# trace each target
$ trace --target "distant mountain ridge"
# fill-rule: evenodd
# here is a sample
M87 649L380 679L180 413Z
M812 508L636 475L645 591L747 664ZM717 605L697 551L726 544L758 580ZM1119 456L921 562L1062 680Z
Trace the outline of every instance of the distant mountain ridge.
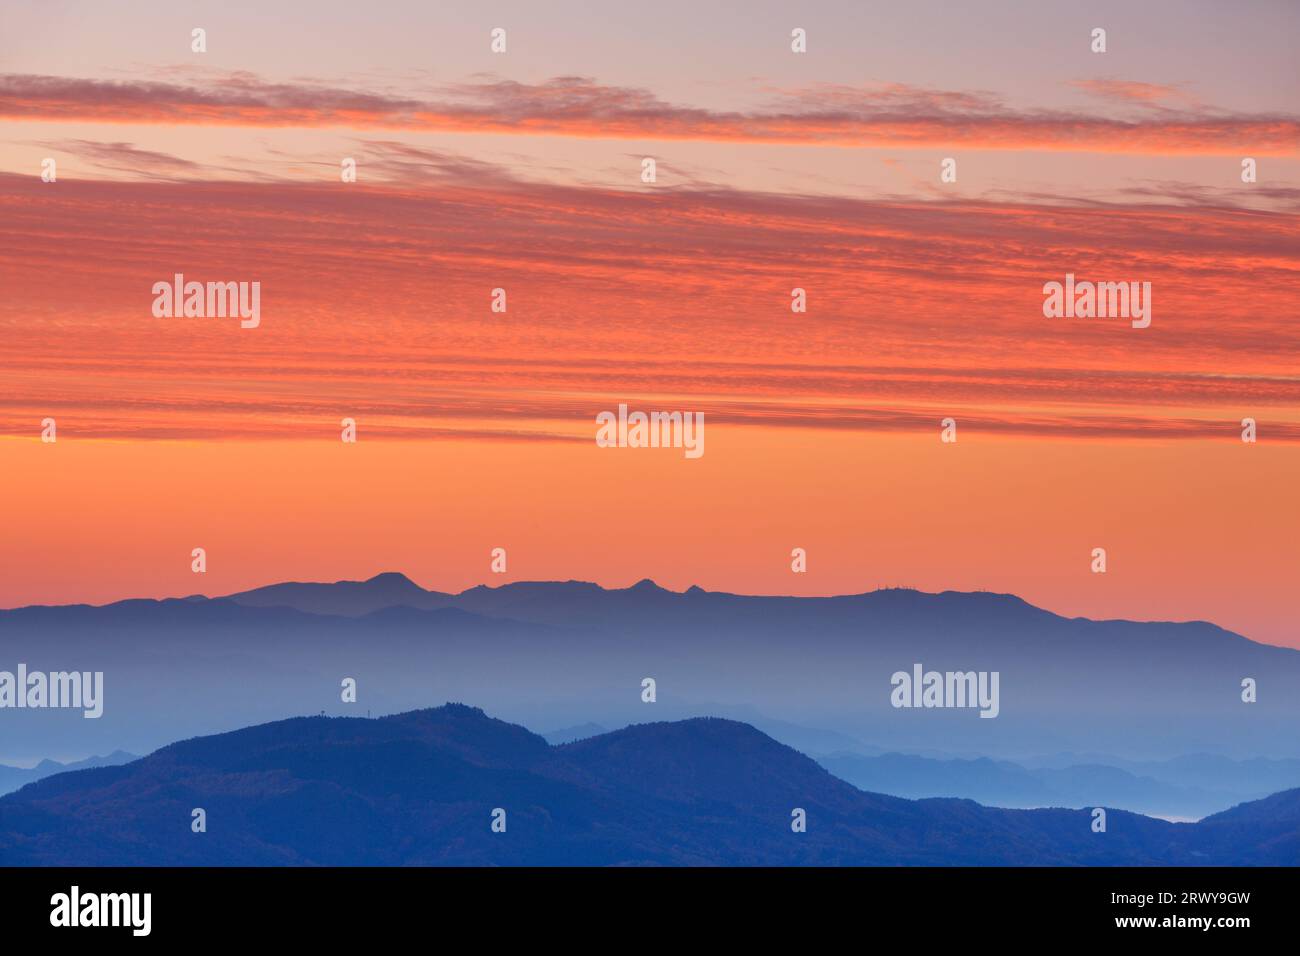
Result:
M93 756L82 760L65 763L47 759L30 768L15 767L0 765L0 795L14 791L29 783L55 774L94 767L119 765L138 759L136 755L120 751L115 751L105 756Z
M133 610L170 609L179 613L196 606L213 607L233 616L230 605L268 610L282 609L314 615L360 617L393 607L426 610L457 608L490 617L515 610L514 620L573 625L575 612L599 620L611 611L621 614L632 606L699 610L705 600L737 607L747 604L768 609L802 604L832 606L869 600L904 608L912 600L935 600L962 607L999 606L1049 618L1096 624L1132 624L1163 627L1190 627L1210 629L1223 637L1271 648L1205 621L1173 622L1136 622L1121 620L1064 619L1011 594L985 591L924 592L909 588L887 588L834 596L745 595L707 591L694 585L681 592L669 591L647 577L626 588L607 588L585 581L515 581L496 586L477 585L456 593L425 589L401 572L387 571L362 581L310 582L282 582L217 597L196 594L181 598L134 598L104 604L34 605L0 610L0 615L85 614L108 611L128 614Z
M1116 761L1123 766L1078 763L1059 767L1027 767L1017 762L991 759L939 759L895 753L876 755L840 752L817 757L818 762L836 775L862 789L913 799L933 797L963 797L990 806L1021 808L1056 806L1117 806L1143 814L1195 820L1242 802L1259 799L1278 791L1300 787L1300 761L1230 761L1218 757L1147 763ZM1202 781L1198 772L1208 765L1221 771L1216 780Z
M10 729L0 761L24 761L71 750L150 750L166 742L158 714L168 715L168 734L204 734L303 713L394 713L439 700L471 699L514 721L539 728L595 723L605 727L709 713L740 717L807 751L829 753L856 739L899 752L949 751L1005 759L1023 753L1106 752L1140 763L1202 750L1232 758L1300 759L1300 651L1259 644L1210 624L1103 621L1061 617L1006 594L890 590L819 598L747 596L693 589L673 593L647 580L616 590L582 582L519 582L451 594L423 589L401 574L390 572L357 582L276 584L219 598L191 597L0 611L0 669L24 661L30 668L104 670L108 697L103 720L84 721L64 714L0 713ZM1002 710L994 721L960 709L896 709L890 705L890 675L918 664L943 671L999 672ZM359 701L352 709L340 704L338 688L344 676L358 680ZM1258 680L1258 702L1242 703L1240 684L1245 676ZM658 697L652 708L641 701L641 681L655 679ZM1260 764L1261 781L1278 782L1270 768Z
M606 621L610 612L621 614L630 607L670 610L684 599L693 610L704 606L702 601L782 603L789 602L833 602L893 595L922 595L933 598L991 600L1048 615L1017 596L992 592L922 592L909 589L885 589L828 597L798 597L763 595L739 595L726 592L711 592L694 585L682 592L670 591L647 577L626 588L608 588L586 581L515 581L496 586L477 585L458 593L425 590L401 572L382 572L364 581L342 581L331 583L283 582L209 600L226 600L248 607L285 607L310 613L359 617L383 608L401 606L425 610L455 607L478 613L560 625Z
M425 590L399 572L383 572L365 581L342 581L331 583L313 583L291 582L279 583L229 595L225 599L244 606L255 607L283 606L318 614L352 616L356 617L393 607L411 607L419 609L432 609L453 606L455 595Z
M9 865L913 865L1201 865L1296 864L1300 859L1300 789L1276 795L1191 825L1169 824L1116 810L1109 813L1106 833L1092 833L1090 813L1076 810L992 810L964 800L909 801L860 791L748 725L716 718L645 724L555 747L524 729L460 704L381 718L297 718L172 744L134 763L53 776L0 799L0 862ZM191 832L191 809L206 810L207 832ZM795 810L806 813L806 833L790 829ZM493 813L505 811L506 832L492 832Z

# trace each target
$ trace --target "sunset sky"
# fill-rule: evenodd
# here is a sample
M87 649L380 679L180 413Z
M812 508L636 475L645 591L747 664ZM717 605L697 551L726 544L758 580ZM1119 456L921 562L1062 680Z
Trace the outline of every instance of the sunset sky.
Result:
M1300 647L1293 596L1300 569L1300 80L1294 50L1300 7L1288 3L714 4L667 2L608 11L589 3L150 3L8 2L0 12L0 361L0 472L4 483L0 607L232 591L280 580L335 580L397 569L440 591L524 579L571 579L764 593L833 594L886 586L1007 591L1064 615L1213 621L1257 640ZM706 454L595 447L595 415L619 406L705 413ZM1041 287L1065 278L1152 283L1153 321L1045 319ZM178 273L199 281L260 281L261 326L220 318L154 318L152 286ZM508 549L509 574L489 574L491 548ZM808 549L808 574L790 572L791 548ZM208 573L190 573L191 548L207 548ZM1092 548L1108 549L1108 573L1090 573ZM358 443L339 441L341 418L357 419ZM1258 443L1240 441L1242 418L1258 420ZM1092 28L1107 29L1107 53L1090 52ZM792 288L807 290L808 313L791 313ZM939 442L945 417L958 421L957 444ZM808 53L790 52L794 27L807 30ZM58 442L40 441L43 418L57 419ZM206 29L207 53L190 52L193 28ZM356 158L357 183L340 181L343 158ZM489 310L496 287L508 291L508 313ZM642 158L657 160L657 182L641 182ZM507 30L507 52L490 52L494 27ZM1257 160L1258 182L1241 182L1244 157ZM939 181L945 157L957 160L957 182ZM44 159L57 161L57 182L41 181Z

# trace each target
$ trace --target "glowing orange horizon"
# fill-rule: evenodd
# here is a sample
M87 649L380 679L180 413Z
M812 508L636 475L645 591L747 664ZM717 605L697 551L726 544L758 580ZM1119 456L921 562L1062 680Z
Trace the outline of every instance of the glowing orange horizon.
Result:
M442 591L507 580L581 578L621 587L643 578L741 593L836 594L888 586L1009 592L1060 614L1213 621L1257 640L1300 647L1290 604L1300 524L1293 491L1300 468L1300 218L1296 217L1300 130L1284 62L1291 13L1240 19L1209 70L1196 30L1167 15L1133 79L1133 23L1101 57L1068 16L1014 12L1023 32L958 6L935 23L869 16L846 4L810 28L816 54L795 55L782 28L704 18L697 38L663 18L589 42L586 13L518 11L511 57L496 56L456 11L410 4L408 31L339 10L316 17L329 54L238 5L213 22L213 52L190 54L188 32L157 16L128 29L108 12L86 9L83 29L53 29L33 10L10 16L49 48L15 50L0 83L0 219L4 389L0 391L0 468L7 490L0 606L229 592L289 579L340 580L395 569ZM667 449L598 449L595 416L620 405L704 414L708 449L697 461ZM1043 286L1066 279L1151 283L1153 323L1045 318ZM179 276L201 283L258 283L261 321L154 315L152 287ZM510 574L488 573L490 548L508 548ZM450 38L431 71L425 39L442 30ZM934 52L961 43L984 52L962 63ZM210 555L207 575L191 574L189 553L201 545ZM791 548L808 549L808 574L790 572ZM1108 573L1090 573L1092 548L1108 549ZM961 162L958 182L939 179L946 157ZM356 420L357 444L339 441L342 419ZM640 181L643 159L657 159L660 179ZM946 419L956 421L957 443L939 440Z

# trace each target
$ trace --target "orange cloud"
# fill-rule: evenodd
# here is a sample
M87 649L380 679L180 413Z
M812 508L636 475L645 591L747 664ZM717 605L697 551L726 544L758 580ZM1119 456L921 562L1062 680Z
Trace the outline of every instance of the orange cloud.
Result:
M434 179L396 186L229 182L141 184L0 176L0 235L10 252L0 263L9 314L0 348L8 385L0 401L0 433L30 436L42 416L55 415L68 435L112 437L308 437L335 428L343 411L364 420L369 434L413 438L443 435L539 440L587 437L593 415L621 398L659 396L723 423L820 430L925 431L951 413L975 431L1084 437L1234 438L1243 415L1255 415L1271 441L1300 441L1295 295L1300 264L1300 226L1294 216L1218 206L855 201L714 190L624 191L514 182L487 167L447 162ZM1065 275L1153 282L1156 313L1151 329L1043 318L1041 285ZM196 279L261 281L263 326L252 332L219 320L153 318L151 284L177 272ZM491 314L488 297L495 286L508 289L509 312ZM807 289L809 313L790 312L790 290Z
M1199 101L1185 90L1178 86L1112 78L1090 78L1085 80L1075 81L1071 85L1102 98L1148 107L1157 107L1164 101L1179 101L1189 107L1201 108Z
M502 81L461 84L444 89L444 99L434 101L303 84L269 83L247 73L231 73L190 85L167 82L113 81L19 74L0 75L0 118L29 121L222 125L260 127L322 127L752 143L815 144L862 147L962 147L991 150L1063 150L1137 154L1294 155L1300 146L1300 119L1290 115L1246 115L1191 108L1125 118L1057 110L1017 110L987 95L920 89L895 83L863 89L825 85L781 94L770 108L746 112L713 110L669 104L648 91L602 85L584 77L559 77L537 84ZM1161 92L1144 84L1093 81L1093 89L1147 103Z

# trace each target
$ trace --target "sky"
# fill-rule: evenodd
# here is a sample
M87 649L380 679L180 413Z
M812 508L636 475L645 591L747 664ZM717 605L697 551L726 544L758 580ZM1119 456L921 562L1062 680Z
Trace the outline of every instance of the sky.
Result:
M0 368L0 471L5 481L0 607L232 591L280 580L334 580L397 570L442 591L519 579L575 579L762 593L833 594L890 586L1011 592L1063 615L1213 621L1257 640L1300 647L1290 602L1300 563L1296 478L1300 473L1300 158L1295 4L1253 3L735 4L594 8L589 4L87 3L18 1L0 9ZM1095 281L1151 282L1152 324L1045 318L1042 286L1069 274ZM597 448L595 416L619 406L705 413L707 451ZM262 321L154 317L152 286L178 273L200 281L259 281ZM490 573L493 547L507 548L508 572ZM338 440L343 417L357 420L357 443ZM206 574L191 573L192 548L208 550ZM794 547L807 549L808 572L791 572ZM1244 417L1257 420L1258 441L1240 441ZM807 31L807 53L791 52L792 29ZM806 290L807 312L791 312L791 289ZM1095 547L1107 549L1107 573L1091 572ZM507 312L491 312L492 289L506 289ZM957 442L940 442L943 419L957 421ZM57 420L57 442L40 441L44 418ZM1242 159L1255 159L1258 181L1242 182ZM191 51L193 28L206 30L206 53ZM1095 27L1106 29L1106 53L1090 50ZM341 181L343 159L356 160L357 182Z

